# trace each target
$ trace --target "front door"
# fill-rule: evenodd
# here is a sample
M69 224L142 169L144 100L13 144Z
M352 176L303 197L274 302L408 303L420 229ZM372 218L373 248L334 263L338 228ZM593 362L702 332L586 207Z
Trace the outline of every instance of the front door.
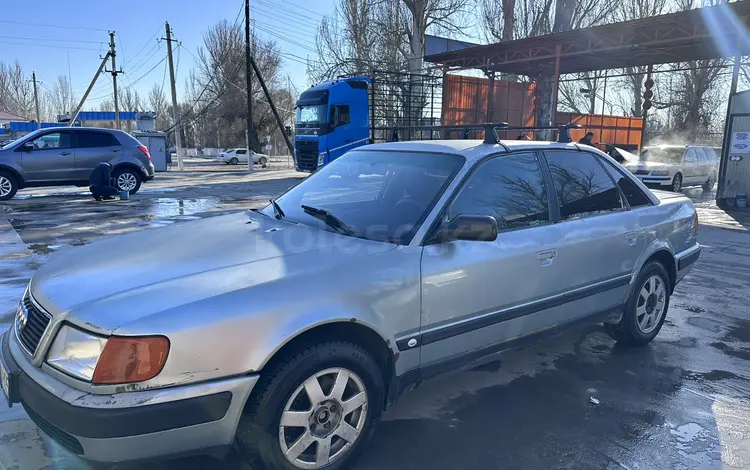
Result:
M556 261L559 270L563 273L556 283L558 292L565 296L567 301L561 305L558 312L562 322L570 322L590 316L609 314L623 306L629 292L629 284L645 244L645 233L638 217L629 208L612 178L603 165L608 164L592 153L566 150L544 151L549 165L560 214L560 222L556 225L561 231L562 241Z
M22 162L26 181L38 183L75 180L75 156L72 141L72 133L66 129L61 131L52 131L45 133L26 143L31 143L33 148L22 147Z
M76 179L80 181L87 181L95 167L102 162L113 163L113 160L118 159L122 156L123 147L113 135L107 132L83 130L74 131L77 139L75 156L76 164Z
M457 241L425 245L422 260L422 298L421 361L424 373L430 376L429 370L440 370L439 364L471 357L470 351L500 349L507 340L534 332L553 329L558 320L553 309L545 308L543 301L564 275L557 261L557 251L561 242L559 229L551 221L548 202L548 191L537 154L533 151L493 157L481 163L467 178L442 215L442 220L448 220L460 214L492 215L497 221L499 234L494 242Z

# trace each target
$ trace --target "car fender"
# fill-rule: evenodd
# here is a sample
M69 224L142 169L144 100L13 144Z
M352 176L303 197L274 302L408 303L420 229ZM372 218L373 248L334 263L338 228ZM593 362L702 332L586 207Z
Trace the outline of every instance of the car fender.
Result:
M22 169L18 168L15 168L12 166L4 164L0 164L0 171L5 171L9 173L15 177L16 181L19 185L19 188L22 188L24 185L25 179L24 181Z

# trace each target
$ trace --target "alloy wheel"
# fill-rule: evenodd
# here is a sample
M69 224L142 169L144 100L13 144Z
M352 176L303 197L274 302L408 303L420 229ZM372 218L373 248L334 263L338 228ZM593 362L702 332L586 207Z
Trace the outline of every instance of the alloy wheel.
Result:
M636 318L639 330L644 334L649 334L658 326L664 314L666 301L666 289L664 281L660 276L655 274L649 277L642 287L639 293L636 305Z
M12 182L5 176L0 176L0 197L4 197L10 194L12 190L13 186Z
M319 469L331 464L349 452L362 433L367 415L368 397L363 381L356 373L344 368L330 368L314 374L302 383L289 398L280 417L279 430L279 440L282 452L290 463L299 469Z
M117 179L117 183L118 187L122 190L131 191L136 188L137 182L136 177L131 173L125 172L120 174Z

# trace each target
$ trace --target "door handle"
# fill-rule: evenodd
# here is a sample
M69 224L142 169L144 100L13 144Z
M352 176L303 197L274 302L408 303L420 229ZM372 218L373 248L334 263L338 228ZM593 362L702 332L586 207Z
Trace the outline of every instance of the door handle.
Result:
M71 155L71 152L61 152L61 155L66 156Z
M557 254L556 249L547 250L543 251L537 253L536 258L540 261L543 266L549 266L553 261Z
M637 243L638 233L639 232L630 232L626 234L626 239L629 245L629 246L633 246Z
M113 149L112 152L120 152L120 149Z

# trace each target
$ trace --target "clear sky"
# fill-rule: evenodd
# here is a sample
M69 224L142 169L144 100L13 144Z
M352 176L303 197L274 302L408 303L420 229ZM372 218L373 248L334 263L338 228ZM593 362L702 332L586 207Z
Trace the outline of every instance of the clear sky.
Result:
M164 22L169 21L175 38L181 41L183 47L194 54L202 43L202 35L212 25L223 19L234 22L244 5L244 0L213 0L206 2L191 0L130 0L122 2L109 2L98 0L40 0L35 2L9 1L0 6L0 61L10 63L18 60L27 72L35 71L43 85L52 88L57 76L70 74L73 90L78 98L82 95L96 70L107 47L109 30L116 30L117 64L126 73L118 77L120 88L132 85L145 98L152 85L165 80L166 52L165 42L155 40L164 36ZM332 13L335 0L251 0L251 15L256 22L256 35L276 41L283 53L284 71L301 91L307 86L305 58L313 57L315 30L323 15ZM86 104L86 109L97 108L99 101L111 98L112 86L107 74L99 79ZM187 51L178 49L174 53L177 69L178 97L194 59ZM166 76L165 91L168 96L168 76ZM243 9L239 20L244 21Z

